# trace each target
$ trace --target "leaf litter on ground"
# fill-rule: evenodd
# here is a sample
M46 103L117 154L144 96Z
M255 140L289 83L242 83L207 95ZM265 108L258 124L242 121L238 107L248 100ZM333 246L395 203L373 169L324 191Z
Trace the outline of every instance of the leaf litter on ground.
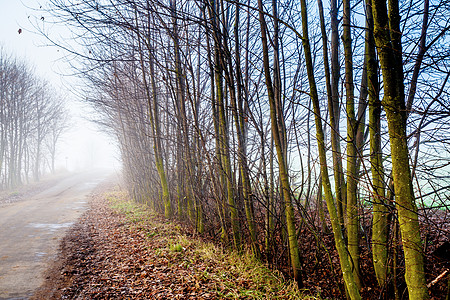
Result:
M281 273L270 269L247 253L239 254L235 252L222 249L213 243L201 241L183 225L168 221L145 206L132 202L124 191L109 185L93 193L90 202L90 208L68 233L62 242L59 257L47 273L44 285L34 294L33 299L318 299L299 289L293 281L285 279Z

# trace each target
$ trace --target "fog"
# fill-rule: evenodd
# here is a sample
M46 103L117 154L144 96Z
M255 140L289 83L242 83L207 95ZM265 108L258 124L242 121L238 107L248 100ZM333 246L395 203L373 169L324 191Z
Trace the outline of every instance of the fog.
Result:
M62 137L59 146L56 162L56 169L62 170L66 169L70 171L79 171L89 169L105 169L113 171L117 171L121 168L117 146L113 137L109 136L105 133L96 125L85 118L93 114L92 110L85 106L82 106L80 103L74 102L68 105L71 118L70 123L71 125Z
M67 108L70 114L69 127L61 137L57 149L55 169L60 170L78 171L95 168L115 170L120 170L119 154L113 138L102 132L98 126L87 120L93 118L93 110L80 101L81 96L73 88L80 85L75 76L69 76L72 72L68 63L62 51L56 47L48 45L48 41L34 30L32 23L40 19L39 12L33 9L40 6L38 1L32 0L12 1L0 0L1 8L5 12L0 20L0 45L6 53L30 65L38 77L42 78L50 82L55 89L67 102Z

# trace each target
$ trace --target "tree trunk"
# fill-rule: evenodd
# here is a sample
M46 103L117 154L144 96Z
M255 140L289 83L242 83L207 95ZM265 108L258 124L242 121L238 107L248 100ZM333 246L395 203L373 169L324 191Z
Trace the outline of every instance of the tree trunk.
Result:
M267 37L267 29L264 17L263 10L262 0L258 0L259 18L261 29L261 37L263 49L263 61L265 78L267 89L270 108L271 127L279 165L279 174L282 188L282 192L285 208L290 255L294 278L300 286L302 286L301 269L299 250L295 224L294 211L292 203L290 186L286 163L282 145L282 136L280 133L279 123L278 118L283 118L283 115L276 115L280 108L277 109L277 105L270 73L269 56Z
M394 182L395 196L402 241L405 258L405 276L410 299L428 299L429 295L426 285L423 260L422 245L420 237L420 231L411 178L409 163L409 157L406 133L406 121L407 117L404 94L403 73L402 64L401 47L399 24L398 2L394 0L389 0L389 17L385 0L372 0L372 5L374 21L374 37L378 50L384 85L384 98L382 104L386 112L392 157L392 173Z
M366 36L365 52L367 63L367 71L369 104L369 123L370 145L370 158L372 178L373 194L373 202L372 251L375 274L379 285L382 286L386 283L388 268L388 228L388 209L384 202L385 196L384 172L382 160L381 137L381 102L379 98L378 65L375 50L375 43L373 35L373 24L372 7L369 1L366 5Z
M138 44L140 56L140 65L141 63L143 81L146 91L148 107L148 113L153 135L153 143L155 164L160 180L162 192L162 198L164 205L164 213L166 218L169 218L172 214L172 209L170 199L169 189L165 170L164 166L162 153L161 138L158 107L157 101L156 88L153 52L151 48L150 39L148 44L149 50L149 59L151 87L151 92L147 81L146 70L145 70L143 53L141 45L141 37L138 35Z
M351 15L350 0L343 0L343 43L344 49L345 71L346 104L347 122L347 190L346 223L348 243L348 249L352 263L352 267L354 278L359 288L361 287L359 276L359 261L358 214L357 191L357 162L356 133L357 127L355 113L354 94L353 71L352 50L351 29L350 25Z
M353 275L350 259L343 235L340 222L335 204L333 198L328 172L324 139L324 135L322 127L322 122L320 112L320 105L314 75L314 71L308 35L307 4L305 0L301 0L301 10L303 35L302 40L305 56L305 61L310 89L310 94L313 105L315 116L316 132L321 170L322 182L325 194L325 198L327 203L327 207L330 215L336 246L339 256L344 279L347 290L351 299L361 299L358 288Z
M256 241L256 227L254 221L254 209L251 197L252 193L248 170L246 149L245 148L246 143L244 134L245 130L245 126L243 106L243 90L242 74L240 60L239 24L239 13L240 9L238 4L236 4L236 12L234 29L236 64L236 80L237 84L236 91L236 97L231 97L231 105L235 122L235 126L238 139L238 160L240 172L242 180L242 188L244 203L248 226L253 252L258 257L260 256L258 247ZM231 58L228 54L228 63L230 70L230 80L233 80L233 76L231 76L232 70L232 63ZM231 84L230 89L235 89Z
M234 182L231 167L231 163L229 147L228 125L225 107L225 99L223 81L223 71L222 64L223 60L222 45L222 34L219 27L221 23L220 24L219 17L223 14L220 13L219 4L213 0L211 2L212 11L210 11L210 15L213 21L214 49L214 70L216 93L216 106L218 118L219 139L218 144L220 155L221 168L225 182L224 182L226 189L226 196L230 213L233 236L234 247L239 250L241 245L240 236L240 231L238 211L235 200L235 195Z
M339 87L340 73L339 50L338 10L337 0L331 0L330 6L331 22L331 91L332 101L329 105L330 122L331 130L331 142L332 146L333 168L335 181L336 203L338 216L343 230L344 227L344 219L346 199L346 187L341 156L340 137L339 120L340 122Z

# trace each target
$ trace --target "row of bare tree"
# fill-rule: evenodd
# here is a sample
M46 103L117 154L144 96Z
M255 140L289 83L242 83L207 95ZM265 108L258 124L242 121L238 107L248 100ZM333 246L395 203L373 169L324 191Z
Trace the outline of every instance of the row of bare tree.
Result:
M125 175L131 195L138 201L148 204L169 218L175 216L190 221L199 233L210 235L239 250L249 248L256 256L280 268L289 263L293 277L301 287L308 270L314 270L314 261L303 255L306 236L314 236L317 253L329 253L322 240L332 230L344 287L341 293L351 299L360 299L367 276L374 273L380 295L401 299L406 284L410 299L425 299L430 296L426 281L443 271L425 269L421 224L431 225L429 214L441 208L446 218L432 229L438 236L448 234L449 186L449 46L449 3L444 1L401 2L397 0L343 1L332 0L328 3L307 1L161 0L119 0L109 1L77 0L52 0L49 9L54 21L72 26L73 40L62 46L77 58L74 63L87 81L87 99L101 114L100 123L117 137L122 155ZM372 266L366 270L360 270L360 249L371 252Z
M67 127L67 115L63 99L58 97L54 90L47 81L38 78L27 64L19 60L0 48L0 184L2 188L14 188L24 183L28 183L31 179L38 182L45 169L55 173L56 147L62 133Z

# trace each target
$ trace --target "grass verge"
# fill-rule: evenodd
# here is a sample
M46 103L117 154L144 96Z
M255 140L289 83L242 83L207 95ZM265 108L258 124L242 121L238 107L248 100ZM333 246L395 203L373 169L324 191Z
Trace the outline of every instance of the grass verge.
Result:
M183 272L186 281L190 282L193 288L208 286L212 297L228 299L319 299L308 295L307 291L299 290L295 282L285 279L280 272L272 270L256 259L249 253L240 254L233 251L227 251L212 243L205 242L192 236L178 224L168 221L161 216L153 212L146 206L131 201L126 193L122 191L114 191L106 194L111 208L116 212L125 215L127 220L125 226L144 233L146 238L147 247L167 263L168 268L182 269L189 272Z

